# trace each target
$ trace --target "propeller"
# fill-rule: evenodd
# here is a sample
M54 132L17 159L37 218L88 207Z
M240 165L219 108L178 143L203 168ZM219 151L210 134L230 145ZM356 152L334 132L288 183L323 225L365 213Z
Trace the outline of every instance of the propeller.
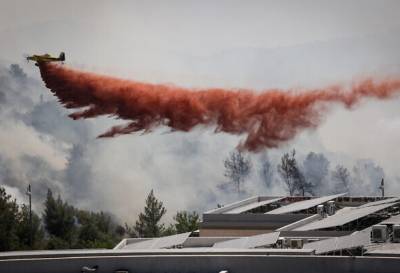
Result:
M28 58L30 55L29 54L25 53L23 55L24 60L25 59L28 64L29 62Z

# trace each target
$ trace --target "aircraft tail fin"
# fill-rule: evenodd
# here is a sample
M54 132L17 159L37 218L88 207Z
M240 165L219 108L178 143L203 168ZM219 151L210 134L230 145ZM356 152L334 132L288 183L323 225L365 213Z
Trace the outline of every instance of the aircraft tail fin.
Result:
M63 52L61 52L59 56L59 58L61 61L65 61L65 53Z

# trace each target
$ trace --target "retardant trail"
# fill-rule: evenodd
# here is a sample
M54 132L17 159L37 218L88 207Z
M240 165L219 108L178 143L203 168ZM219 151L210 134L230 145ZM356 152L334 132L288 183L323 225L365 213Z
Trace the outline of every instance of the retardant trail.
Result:
M81 71L49 63L40 65L41 75L46 85L59 99L66 108L84 108L70 115L73 119L88 118L103 115L109 115L130 121L127 125L113 127L99 137L109 137L141 131L148 132L152 129L159 126L167 126L174 130L187 132L199 125L215 127L216 132L224 132L232 134L245 135L245 139L239 144L240 148L252 151L258 151L264 148L277 147L282 143L292 139L302 130L308 128L315 128L320 123L321 115L325 113L329 105L333 103L339 103L348 108L352 107L364 97L380 99L388 99L400 92L400 78L377 81L369 79L358 82L347 88L339 86L333 86L321 89L296 91L290 90L269 90L259 93L248 90L202 89L189 89L168 85L159 85L120 79Z

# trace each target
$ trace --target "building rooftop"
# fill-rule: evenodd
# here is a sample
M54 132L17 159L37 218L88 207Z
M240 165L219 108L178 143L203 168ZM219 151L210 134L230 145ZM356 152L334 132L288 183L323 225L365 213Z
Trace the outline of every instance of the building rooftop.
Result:
M342 226L346 224L372 214L390 207L394 205L394 203L390 203L386 204L383 204L371 206L367 206L351 208L345 208L339 211L335 214L331 216L327 216L327 217L305 225L295 229L295 230L302 231L310 230L323 229L335 227Z
M271 251L271 253L285 252L291 250L291 253L312 253L313 255L326 254L332 255L341 251L353 252L369 248L368 253L372 253L371 246L377 246L371 240L371 229L376 224L384 224L391 225L400 223L399 197L350 197L343 193L328 196L314 197L288 196L290 197L256 196L242 200L205 212L198 233L186 233L158 238L129 238L124 240L114 249L120 251L145 251L170 250L174 253L178 251L189 252L220 252L244 249L261 249Z
M308 209L324 203L328 201L333 200L337 198L345 195L347 193L342 193L340 194L332 195L315 198L312 198L312 199L295 202L288 205L284 206L281 207L268 212L265 213L267 214L280 214L291 213Z
M286 197L273 197L263 196L253 197L229 204L214 210L207 211L203 216L200 231L200 238L204 236L209 237L215 236L219 238L236 236L240 238L216 241L213 247L242 248L290 248L311 249L316 255L321 254L349 253L364 253L367 247L373 246L377 243L371 241L371 231L375 224L388 225L388 234L387 241L390 242L392 234L391 225L400 223L399 197L349 196L343 193L333 195L317 197L290 196Z
M202 255L342 255L400 256L400 243L400 237L395 241L394 224L400 224L400 197L355 197L347 196L343 193L328 196L316 197L289 196L285 197L269 196L256 196L236 202L205 212L198 231L157 238L127 238L123 240L111 250L79 250L8 252L0 253L0 259L15 259L57 257L107 256L129 256ZM381 235L378 239L372 236Z

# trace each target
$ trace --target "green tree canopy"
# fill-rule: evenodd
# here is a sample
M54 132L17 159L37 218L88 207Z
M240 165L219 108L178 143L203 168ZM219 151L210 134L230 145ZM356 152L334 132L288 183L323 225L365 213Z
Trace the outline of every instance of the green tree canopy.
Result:
M136 222L134 229L139 237L159 237L162 233L164 229L164 225L159 223L161 219L166 212L164 205L163 207L163 202L159 201L154 195L153 189L152 189L146 199L146 204L143 212L139 214L139 218Z
M16 228L18 224L19 217L18 210L18 205L16 204L16 200L12 200L10 195L8 195L3 187L0 187L0 251L12 250L17 249L19 243L19 239L16 232Z
M43 217L46 229L50 235L52 235L67 242L71 245L75 229L75 225L74 208L67 203L68 202L63 202L60 196L56 199L54 199L52 192L48 189L47 198L44 204L45 206Z
M17 228L17 235L20 241L19 249L40 249L44 248L44 230L41 223L40 217L36 213L32 211L32 231L31 228L29 218L29 207L26 205L22 205L20 210L19 217L19 224ZM30 245L30 231L32 234L32 248Z
M113 248L126 232L123 227L114 222L111 215L103 212L94 212L77 209L62 200L60 196L56 199L53 196L52 192L48 190L43 216L44 228L40 217L32 210L32 226L31 228L30 219L29 207L25 205L19 206L6 192L4 188L0 186L0 250L5 251L10 250L41 249L45 248L50 249L87 248ZM30 234L32 228L32 246L30 243ZM45 228L48 235L45 239Z
M112 248L117 242L125 234L125 229L123 232L119 231L120 234L117 233L117 225L112 221L111 216L103 212L91 212L84 210L76 210L76 216L79 224L78 241L75 247L82 248Z
M174 217L175 222L176 220L175 226L176 232L179 233L189 232L197 230L199 227L199 216L196 212L192 212L190 213L186 211L179 211Z
M39 216L32 211L32 247L30 243L30 235L31 227L29 219L29 207L25 205L19 206L16 202L16 200L12 200L10 195L8 195L3 187L0 187L0 251L31 249L40 249L44 247L44 233Z

